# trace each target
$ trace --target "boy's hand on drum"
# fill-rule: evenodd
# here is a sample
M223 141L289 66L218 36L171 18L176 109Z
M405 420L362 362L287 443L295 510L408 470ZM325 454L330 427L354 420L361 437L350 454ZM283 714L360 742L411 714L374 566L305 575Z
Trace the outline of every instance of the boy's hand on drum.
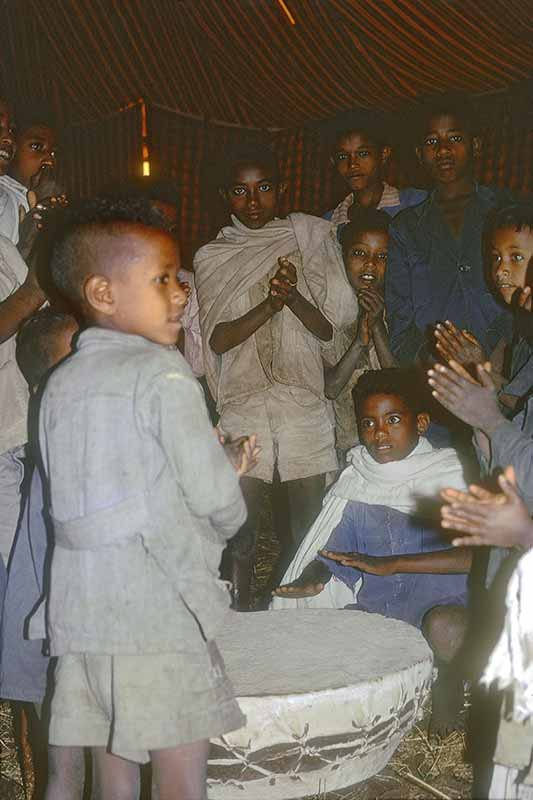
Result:
M369 330L371 330L383 320L384 308L384 297L377 290L370 288L363 288L358 292L357 296L360 307L364 310Z
M324 557L337 562L344 566L350 567L371 574L379 576L388 576L396 573L396 560L394 556L385 556L381 557L371 556L354 552L337 552L325 550L320 550L319 554Z
M463 365L481 364L485 363L486 357L481 345L474 335L467 330L460 330L450 321L448 320L443 323L438 323L434 329L434 333L436 340L436 347L439 354L446 362L453 360Z
M469 534L465 537L454 538L452 544L457 547L464 546L491 546L529 548L533 547L533 524L527 507L517 491L515 471L510 465L497 479L502 492L497 494L475 485L470 486L468 492L461 492L451 489L443 490L440 495L448 505L443 506L441 512L443 528Z
M428 371L428 382L432 388L432 395L446 408L461 420L467 424L482 431L490 437L505 419L500 411L496 395L494 383L490 375L490 364L476 364L476 371L478 382L474 380L458 362L451 360L448 366L437 364Z

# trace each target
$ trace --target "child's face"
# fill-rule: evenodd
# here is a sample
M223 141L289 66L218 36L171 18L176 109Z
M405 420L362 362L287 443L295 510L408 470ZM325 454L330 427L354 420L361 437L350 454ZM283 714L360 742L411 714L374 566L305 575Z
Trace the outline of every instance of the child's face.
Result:
M491 267L491 275L497 290L504 301L509 304L517 289L522 289L530 285L528 273L529 268L533 266L533 230L524 226L519 232L513 227L506 227L495 230L492 236L490 261Z
M377 394L368 396L357 410L359 435L361 442L374 460L378 463L387 463L404 459L413 451L417 444L419 435L425 433L430 420L426 414L415 415L407 406L405 400L397 395Z
M242 224L251 229L259 229L274 219L278 212L279 200L284 190L284 186L275 182L265 166L258 165L242 165L235 171L233 182L228 186L223 195L231 213L237 217Z
M416 150L420 163L426 168L435 184L451 184L471 175L473 164L473 156L478 152L480 144L479 139L470 135L466 130L461 120L452 114L443 114L432 117L428 120L427 129L421 145Z
M345 137L338 140L337 147L332 159L338 173L345 181L352 191L357 192L380 185L382 181L382 170L390 152L388 148L383 148L370 141L365 134L354 131Z
M5 174L13 158L15 151L15 139L14 130L11 123L10 116L10 111L6 103L0 100L0 175Z
M359 231L344 252L344 261L348 279L353 289L357 292L364 288L371 288L381 293L383 289L388 247L388 234L383 231L369 231Z
M56 163L55 152L56 135L54 130L45 126L38 125L26 128L17 138L17 148L15 157L13 161L12 171L17 180L28 188L32 187L33 182L46 171L52 172L55 168Z
M156 343L164 345L175 345L181 328L181 320L187 301L187 295L178 278L180 260L178 244L169 233L140 225L132 225L116 244L117 248L111 270L111 276L107 281L100 276L91 277L85 287L86 302L97 314L97 321L104 326L127 333L141 336Z

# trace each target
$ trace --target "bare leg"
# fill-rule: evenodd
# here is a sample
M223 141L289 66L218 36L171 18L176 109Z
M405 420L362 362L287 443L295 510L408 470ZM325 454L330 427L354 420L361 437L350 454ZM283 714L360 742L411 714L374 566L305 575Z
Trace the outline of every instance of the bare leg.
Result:
M80 747L68 747L48 746L48 781L44 800L82 800L85 778L84 750Z
M314 521L320 512L325 488L325 475L321 474L301 479L287 481L286 484L288 492L291 521L291 529L294 554Z
M203 740L174 748L152 751L151 756L153 772L153 796L160 800L207 800L206 780L209 745L209 740Z
M304 569L299 577L291 583L280 586L274 590L273 594L283 597L295 598L295 599L314 596L318 594L323 590L325 585L331 579L331 573L327 566L320 560L315 559Z
M464 701L464 690L463 686L464 672L461 656L468 624L467 610L460 606L437 606L429 611L424 617L422 631L434 653L439 673L432 690L432 715L430 723L430 734L443 737L448 735L454 730L463 727L460 715Z
M93 800L138 800L140 793L140 769L138 764L128 761L110 753L103 747L92 748L94 781L93 786Z
M231 580L233 587L232 594L233 600L232 607L237 610L242 611L250 610L250 587L258 533L260 504L264 488L263 482L254 478L242 477L241 482L241 488L246 502L248 513L248 519L228 544L223 557L223 577Z

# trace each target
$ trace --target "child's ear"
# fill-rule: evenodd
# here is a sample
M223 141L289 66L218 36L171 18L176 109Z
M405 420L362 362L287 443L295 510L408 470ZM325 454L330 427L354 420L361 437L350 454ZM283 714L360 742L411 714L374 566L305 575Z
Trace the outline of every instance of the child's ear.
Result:
M287 183L285 182L279 182L277 190L278 198L280 198L286 193L287 187Z
M85 282L83 289L84 298L89 307L93 310L109 316L115 312L116 304L111 282L109 278L103 275L94 274L89 276Z
M228 205L228 201L227 192L225 188L223 187L219 187L218 189L218 193L222 200L225 205Z
M415 150L416 156L419 164L423 166L422 153L422 148L416 145Z
M430 417L428 413L424 412L417 415L417 430L419 435L425 435L429 427L430 423Z
M475 135L472 139L472 149L473 157L475 158L479 156L481 152L482 146L482 141L480 137L476 136Z

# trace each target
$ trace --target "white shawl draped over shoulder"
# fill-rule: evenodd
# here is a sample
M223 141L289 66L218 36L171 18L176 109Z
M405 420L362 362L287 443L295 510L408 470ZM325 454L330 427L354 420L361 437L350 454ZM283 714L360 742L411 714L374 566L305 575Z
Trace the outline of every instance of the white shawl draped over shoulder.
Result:
M421 500L436 497L441 489L450 487L462 490L466 488L462 467L456 452L452 448L434 449L426 438L421 437L415 449L404 460L381 464L374 461L364 446L358 445L348 452L349 465L345 468L326 496L320 513L302 542L283 578L282 584L290 583L298 577L306 566L316 557L317 552L325 547L331 534L340 521L347 501L357 501L371 505L384 505L405 513L416 512ZM312 598L294 599L274 597L271 604L272 609L304 607L339 608L354 602L358 587L354 593L342 582L332 577L320 594Z
M308 300L317 306L336 329L353 322L357 315L357 302L347 280L340 251L332 234L332 225L323 219L300 213L292 213L285 219L275 219L258 230L249 229L233 216L232 225L222 228L216 239L199 249L194 258L194 271L199 303L207 381L220 409L228 402L240 400L272 386L272 380L308 389L319 396L323 396L323 370L321 358L321 344L289 309L285 308L273 317L269 324L275 332L275 340L283 343L283 347L274 347L272 354L262 352L257 332L239 346L221 355L215 354L208 343L217 323L241 317L258 303L251 291L277 269L278 258L291 255L298 272L298 291Z

